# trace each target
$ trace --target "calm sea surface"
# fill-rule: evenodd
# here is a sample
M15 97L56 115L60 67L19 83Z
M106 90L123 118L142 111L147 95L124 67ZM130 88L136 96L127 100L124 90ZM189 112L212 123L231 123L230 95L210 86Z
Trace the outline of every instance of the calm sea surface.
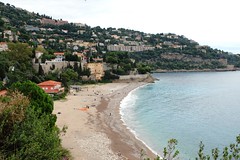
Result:
M240 134L240 72L206 72L204 73L165 73L153 74L153 76L160 79L160 80L153 84L148 84L133 91L121 102L121 109L122 119L135 135L153 150L160 154L164 147L167 146L167 141L172 138L178 139L178 147L182 159L193 159L197 156L200 140L205 144L205 151L210 153L212 149L218 147L222 150L223 147L235 142L235 137Z

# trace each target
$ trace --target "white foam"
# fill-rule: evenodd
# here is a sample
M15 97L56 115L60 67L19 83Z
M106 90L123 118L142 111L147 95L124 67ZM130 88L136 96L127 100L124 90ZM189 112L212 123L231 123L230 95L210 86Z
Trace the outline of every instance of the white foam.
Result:
M134 135L136 139L143 143L148 149L156 155L160 155L158 153L149 146L142 140L139 137L136 131L128 126L126 123L126 120L123 119L126 118L125 114L127 110L125 110L130 108L128 107L134 107L134 105L136 102L138 98L134 93L141 88L146 86L150 84L145 84L145 85L138 87L129 92L127 96L124 98L123 99L120 103L120 108L121 122L122 120L124 127L125 125L127 129Z

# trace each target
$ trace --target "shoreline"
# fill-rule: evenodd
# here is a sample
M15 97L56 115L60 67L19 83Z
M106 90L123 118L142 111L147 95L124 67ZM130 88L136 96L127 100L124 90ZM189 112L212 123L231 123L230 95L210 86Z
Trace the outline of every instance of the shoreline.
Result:
M240 71L240 69L238 68L230 69L224 68L222 69L191 69L193 70L179 69L170 70L158 69L151 72L152 73L170 73L185 72L229 72Z
M121 102L129 93L138 88L148 83L141 83L131 83L127 85L124 89L123 88L124 92L123 94L119 94L119 92L114 95L111 96L108 102L108 106L102 110L101 106L99 106L98 111L103 113L104 122L107 126L103 127L104 132L107 133L108 137L110 138L112 142L111 147L113 151L119 153L128 159L134 160L135 159L140 159L141 151L143 149L147 156L151 158L155 158L156 156L144 142L138 138L136 136L130 129L122 119L122 115L120 113L120 106ZM108 115L111 113L111 116L114 116L114 118L109 119Z
M147 84L144 84L132 90L121 100L120 107L119 106L120 111L119 113L121 117L121 120L123 124L135 137L135 138L143 143L155 156L156 158L156 154L157 155L161 157L162 156L158 155L156 151L155 151L142 140L137 136L136 131L135 131L129 127L127 125L123 118L123 113L121 111L121 107L122 109L121 104L122 106L122 101L130 95L128 94L130 94L134 91L149 84L150 83L145 83Z
M67 100L54 102L54 111L53 113L57 115L57 125L60 129L64 126L68 127L66 134L62 134L61 138L63 147L69 149L73 159L79 159L83 160L86 159L97 160L111 159L122 160L129 159L134 160L140 159L142 148L145 152L148 158L156 158L156 155L139 139L131 131L124 122L120 113L120 103L131 91L146 84L146 82L138 82L134 83L114 83L93 85L83 86L81 91L73 95L68 95ZM91 106L85 112L78 109L87 106Z

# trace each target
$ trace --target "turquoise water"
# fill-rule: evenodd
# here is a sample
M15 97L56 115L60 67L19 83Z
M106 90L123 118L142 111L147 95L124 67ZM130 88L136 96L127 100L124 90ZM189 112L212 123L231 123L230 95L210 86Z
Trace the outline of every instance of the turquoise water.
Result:
M178 141L178 147L182 159L193 159L197 156L200 140L205 144L205 151L211 154L211 149L218 147L222 150L223 147L235 142L235 137L240 134L240 72L206 72L204 73L165 73L153 74L153 76L160 79L160 80L153 84L149 84L134 90L122 101L120 113L122 114L122 119L133 133L154 151L161 155L161 152L166 145L168 140L175 137Z

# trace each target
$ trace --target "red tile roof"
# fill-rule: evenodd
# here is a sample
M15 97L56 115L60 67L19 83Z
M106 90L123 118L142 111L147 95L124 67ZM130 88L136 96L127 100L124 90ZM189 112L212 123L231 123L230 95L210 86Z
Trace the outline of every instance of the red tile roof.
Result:
M55 52L54 55L56 56L60 55L64 55L64 52Z
M0 96L5 96L7 92L7 90L4 90L0 91Z
M59 88L61 89L56 89L50 90L52 89L47 90L43 90L47 93L59 93L64 91L64 88Z
M52 80L48 80L50 81L45 81L41 83L37 84L40 86L50 86L61 85L61 82L54 81Z

